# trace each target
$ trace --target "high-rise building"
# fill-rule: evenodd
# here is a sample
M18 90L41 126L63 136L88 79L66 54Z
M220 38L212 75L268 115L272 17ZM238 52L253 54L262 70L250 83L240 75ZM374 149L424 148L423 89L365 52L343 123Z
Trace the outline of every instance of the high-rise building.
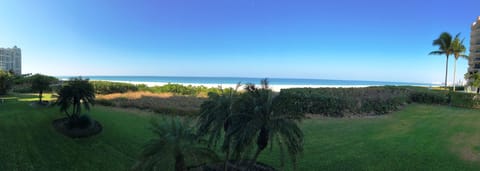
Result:
M467 72L471 74L480 71L480 15L475 22L474 21L471 27L470 40L469 58L468 61L469 67ZM471 87L471 90L473 90L476 88ZM469 82L471 80L467 79L468 83Z
M0 48L0 69L3 70L8 71L12 71L16 74L19 75L22 73L21 70L21 49L15 46L12 48Z

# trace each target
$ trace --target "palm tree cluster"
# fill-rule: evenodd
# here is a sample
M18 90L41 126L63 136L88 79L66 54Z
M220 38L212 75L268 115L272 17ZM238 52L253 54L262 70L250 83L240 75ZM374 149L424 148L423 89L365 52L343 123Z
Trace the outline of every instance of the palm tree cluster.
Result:
M202 161L210 161L217 158L213 149L219 148L224 154L223 170L232 170L231 166L249 170L254 166L260 154L269 146L278 148L282 170L285 162L285 156L289 157L295 171L298 156L303 152L304 135L297 123L304 118L303 114L288 111L283 108L283 102L269 89L268 80L263 79L259 88L253 84L246 84L243 92L238 92L239 83L236 88L224 89L219 93L210 93L207 101L203 103L195 126L185 121L174 121L164 124L153 123L153 132L159 136L146 145L140 159L134 167L134 170L164 170L168 164L175 163L174 170L181 171L186 170L187 166ZM184 160L188 156L193 160Z
M80 77L78 78L73 78L68 81L60 90L58 94L59 96L56 102L57 105L60 106L60 110L65 113L69 121L70 126L74 127L81 126L80 124L82 111L82 105L86 110L90 110L90 106L94 104L95 98L95 93L93 86L88 79L83 79Z
M453 39L451 35L451 34L447 32L443 32L439 37L433 41L433 45L435 46L439 46L439 49L435 51L430 52L430 55L445 55L446 57L446 62L445 83L445 88L447 88L447 84L448 80L447 78L448 74L448 65L449 55L453 55L455 59L454 67L453 86L453 91L455 91L456 73L456 63L459 58L469 59L468 58L468 56L464 53L466 52L466 48L463 43L465 39L460 39L460 33L458 33Z
M261 153L269 146L277 145L280 151L282 168L284 163L283 156L288 155L295 169L297 156L303 151L303 133L298 126L298 121L304 118L303 114L282 110L279 99L275 97L268 85L268 79L263 79L259 88L253 84L246 84L244 93L238 93L234 90L221 94L210 94L208 101L202 105L202 110L198 121L200 134L209 137L211 145L216 145L219 140L223 139L221 150L225 153L226 158L224 166L226 171L230 157L239 160L251 160L248 164L251 167L256 161ZM256 150L251 156L252 149Z
M176 118L164 123L152 122L153 127L152 131L159 137L151 140L145 147L138 162L134 165L133 170L146 170L151 171L160 170L170 170L183 171L187 170L187 160L189 163L200 162L207 160L211 160L215 161L218 157L215 152L208 148L201 145L199 138L195 133L194 129L195 129L189 121ZM171 163L175 163L173 167L169 167Z

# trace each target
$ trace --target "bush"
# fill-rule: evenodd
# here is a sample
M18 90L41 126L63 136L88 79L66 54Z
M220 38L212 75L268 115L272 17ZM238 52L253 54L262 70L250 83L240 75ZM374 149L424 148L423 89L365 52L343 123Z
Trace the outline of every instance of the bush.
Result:
M74 128L85 129L93 125L94 121L88 115L84 114L85 115L80 115L77 119L73 119L68 122L68 128L70 129Z
M470 108L480 108L480 100L477 96L478 94L463 93L455 92L450 92L449 95L451 99L450 105L457 107Z
M281 99L288 100L291 102L297 102L300 107L295 107L296 109L284 109L287 110L299 110L306 113L318 114L327 116L340 117L347 115L373 115L384 114L396 110L401 106L409 102L410 102L409 95L410 90L402 87L391 87L388 86L384 87L351 88L303 88L285 89L280 92ZM289 108L294 108L292 107L286 107Z
M387 86L383 87L351 88L304 88L284 89L279 93L283 110L289 110L293 112L301 112L305 113L316 114L333 117L341 117L349 115L376 115L385 114L397 110L402 106L409 103L435 104L442 105L449 105L457 107L470 108L480 108L480 97L474 94L455 92L449 92L441 90L430 90L426 88L418 87L410 87L406 86L402 87Z
M12 87L14 79L14 76L10 73L6 71L0 70L0 95L5 95Z
M187 86L179 84L172 84L168 83L168 84L162 86L158 86L148 87L144 85L140 85L136 86L138 87L140 91L146 91L154 93L172 93L180 95L190 95L194 96L196 95L207 96L209 92L210 94L211 92L215 93L219 93L221 92L220 88L209 88L205 86L199 85L201 86L195 86L189 85Z
M130 108L135 108L139 109L152 111L158 113L164 114L181 115L193 115L197 113L201 105L205 99L200 97L192 96L186 96L176 95L172 93L165 93L137 92L129 92L125 93L118 93L105 95L101 95L97 96L96 103L101 105L117 107Z
M94 87L96 95L97 94L103 94L120 93L124 93L130 91L138 91L138 87L136 85L128 83L111 82L107 81L90 81Z
M449 102L449 100L447 94L441 91L413 91L412 93L411 91L410 97L411 101L418 103L429 104L448 104Z

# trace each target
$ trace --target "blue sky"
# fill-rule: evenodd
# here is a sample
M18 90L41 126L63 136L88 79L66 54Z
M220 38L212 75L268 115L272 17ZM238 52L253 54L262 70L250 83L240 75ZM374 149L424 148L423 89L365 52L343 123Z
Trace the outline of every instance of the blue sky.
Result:
M479 14L480 0L400 0L396 1L374 0L330 0L326 1L284 0L126 0L108 1L84 0L63 1L43 0L1 0L0 5L0 47L11 47L16 45L23 49L23 73L42 73L52 75L150 75L173 76L226 76L261 77L306 78L393 81L424 82L440 82L444 79L445 65L445 56L427 56L430 51L437 50L432 45L432 40L445 30L453 34L461 32L468 45L471 24ZM457 64L457 78L462 78L467 69L467 60L459 60ZM450 60L449 80L453 75L453 60Z

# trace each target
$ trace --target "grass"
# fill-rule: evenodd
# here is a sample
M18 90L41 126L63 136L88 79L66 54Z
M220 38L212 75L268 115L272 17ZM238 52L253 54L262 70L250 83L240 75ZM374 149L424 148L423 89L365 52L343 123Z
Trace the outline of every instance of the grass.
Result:
M402 110L384 117L352 119L311 119L303 121L301 126L305 134L305 151L299 162L298 170L480 170L480 111L443 106L411 105ZM0 106L0 170L128 170L134 163L144 143L154 136L149 130L149 122L154 116L150 113L134 110L128 110L99 106L94 107L90 115L104 125L104 130L99 136L83 139L71 139L56 133L51 124L52 120L64 116L55 108L31 108L28 102L21 100L28 100L29 96L25 95L15 100L10 100ZM272 150L268 149L259 157L261 161L279 168L279 159L276 148Z

